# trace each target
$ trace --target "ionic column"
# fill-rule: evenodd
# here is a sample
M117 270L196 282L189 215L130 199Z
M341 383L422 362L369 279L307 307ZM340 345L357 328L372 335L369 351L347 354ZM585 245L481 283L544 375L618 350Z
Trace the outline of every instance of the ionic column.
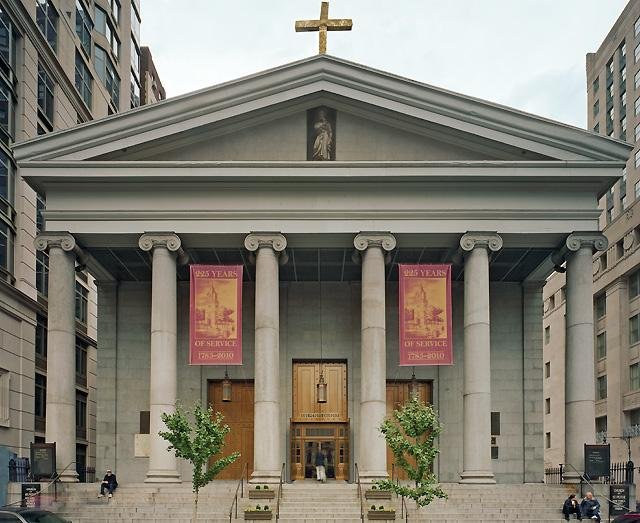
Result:
M605 250L609 241L600 233L579 232L569 235L565 243L564 256L566 260L566 337L565 360L565 464L565 480L578 482L580 476L584 471L584 444L595 444L595 368L593 310L593 254L595 250Z
M360 477L365 483L388 477L386 458L386 441L378 429L386 417L386 344L385 305L385 251L391 251L396 245L395 237L388 233L359 233L354 240L355 248L362 253L361 358L361 367L360 372L361 388L358 439L358 461Z
M181 246L180 238L172 233L144 233L139 240L139 247L144 251L152 251L152 290L150 356L150 453L147 473L145 482L154 483L179 483L181 480L174 452L168 450L169 443L158 435L160 431L166 430L166 426L161 419L162 413L174 413L177 396L177 266L177 255Z
M74 464L76 457L76 415L75 360L75 253L77 249L74 237L68 233L52 233L39 234L34 243L36 249L42 251L49 250L49 256L47 367L46 422L46 442L56 442L56 465L62 481L71 482L79 481Z
M257 483L278 483L282 461L281 448L279 355L279 279L278 258L286 246L286 238L280 233L251 233L245 239L245 248L252 252L256 252L255 313L255 361L254 402L254 466L251 481Z
M491 436L491 381L490 358L490 312L489 289L489 251L498 251L502 246L502 239L498 234L490 232L467 232L460 240L461 249L466 252L464 267L464 347L463 368L464 372L463 413L463 471L461 475L461 483L495 483L490 454Z

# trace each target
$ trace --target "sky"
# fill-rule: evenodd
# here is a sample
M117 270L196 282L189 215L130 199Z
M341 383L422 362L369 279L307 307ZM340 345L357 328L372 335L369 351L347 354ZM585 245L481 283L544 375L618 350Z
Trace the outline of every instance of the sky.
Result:
M626 4L624 0L330 0L329 18L353 18L352 32L330 32L328 38L328 54L439 87L491 101L581 127L586 127L586 98L585 57L587 52L595 52ZM319 19L321 0L142 0L142 45L149 46L168 98L315 55L318 51L318 33L294 33L295 19Z

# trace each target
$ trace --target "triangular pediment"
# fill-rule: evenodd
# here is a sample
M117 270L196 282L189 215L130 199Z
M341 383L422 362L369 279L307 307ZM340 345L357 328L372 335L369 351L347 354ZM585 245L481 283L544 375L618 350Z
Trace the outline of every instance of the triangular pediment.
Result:
M21 143L14 146L17 161L53 160L260 161L307 161L310 135L308 113L321 105L335 111L335 159L342 161L383 160L387 161L578 160L625 161L629 153L629 145L586 131L494 104L433 87L328 56L317 56L247 77Z

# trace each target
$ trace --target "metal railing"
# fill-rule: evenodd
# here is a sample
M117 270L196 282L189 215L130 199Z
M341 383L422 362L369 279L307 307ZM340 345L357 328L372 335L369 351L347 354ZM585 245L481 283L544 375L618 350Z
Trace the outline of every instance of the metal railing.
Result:
M11 458L8 465L9 477L10 482L24 483L33 480L29 458L25 457ZM78 474L78 481L81 483L91 483L95 482L95 477L96 471L94 467L77 467L76 471Z
M563 464L561 464L557 467L545 468L545 484L561 484L563 479Z
M608 475L601 478L603 483L608 484L634 484L634 467L632 462L612 462L610 466L609 473ZM564 483L564 476L566 469L566 464L561 464L557 467L545 468L545 483L550 484L560 484Z
M246 476L246 480L248 485L248 465L249 464L245 463L241 472L240 478L237 484L234 496L229 512L229 520L231 523L234 510L235 506L235 519L239 518L238 517L238 492L240 488L240 497L243 498L244 496L244 486L245 474Z
M573 465L569 464L564 464L564 467L572 469L575 473L579 475L580 481L580 495L584 496L583 487L585 483L590 486L592 491L596 490L595 489L594 484L591 482L589 477L584 474L580 473ZM624 509L631 513L632 509L612 500L605 495L600 496L610 505L608 506L614 505L619 508Z
M282 496L283 482L285 471L285 463L282 463L280 476L279 485L277 496L276 509L276 521L280 520L279 519L280 501Z
M408 508L406 503L406 499L403 495L401 498L401 519L403 519L408 523L409 520L408 515Z
M46 493L53 484L54 491L54 501L58 502L57 501L57 485L61 477L71 466L76 464L76 462L72 461L60 472L55 475L39 492L33 494L29 494L25 497L16 502L4 506L13 506L26 504L26 499L30 497L36 497Z
M357 485L358 496L360 504L360 514L361 522L365 523L364 522L364 514L363 501L362 490L358 465L359 464L355 463L355 474Z

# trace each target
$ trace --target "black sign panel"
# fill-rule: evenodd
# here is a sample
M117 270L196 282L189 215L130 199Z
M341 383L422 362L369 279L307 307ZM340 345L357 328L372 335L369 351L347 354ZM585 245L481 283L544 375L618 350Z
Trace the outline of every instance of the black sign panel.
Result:
M36 508L40 506L40 492L41 488L40 484L36 483L21 483L21 506L24 507Z
M592 445L584 444L585 475L590 478L605 477L610 475L610 448L609 444L601 445Z
M38 481L41 479L49 479L55 477L56 473L56 444L55 443L32 443L30 451L31 469L31 473L34 480Z
M610 485L610 492L609 496L610 500L609 505L609 515L616 515L627 514L630 501L630 490L629 485Z

